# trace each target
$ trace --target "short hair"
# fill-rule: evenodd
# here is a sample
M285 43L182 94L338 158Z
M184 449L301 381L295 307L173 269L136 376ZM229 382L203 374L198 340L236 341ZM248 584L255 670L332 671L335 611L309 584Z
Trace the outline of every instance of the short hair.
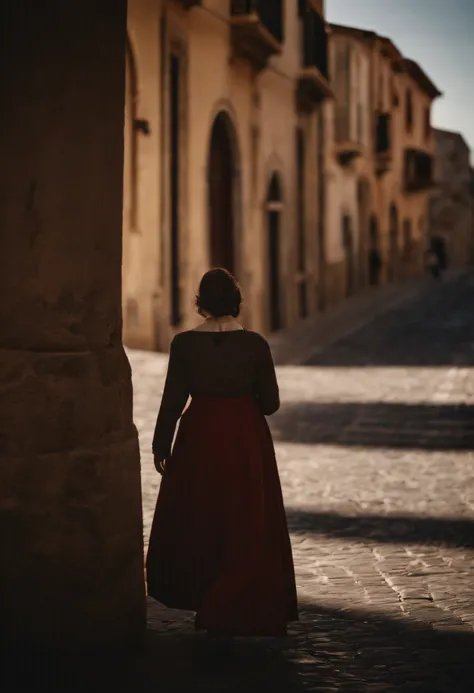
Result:
M207 314L215 318L226 316L238 317L241 309L242 297L239 285L234 276L228 270L221 268L214 268L204 274L200 282L198 295L196 297L196 306L198 311L203 317Z

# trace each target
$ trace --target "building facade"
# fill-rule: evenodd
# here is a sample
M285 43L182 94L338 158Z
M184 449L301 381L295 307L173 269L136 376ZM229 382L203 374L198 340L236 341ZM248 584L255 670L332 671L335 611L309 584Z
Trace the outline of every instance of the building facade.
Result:
M423 272L423 257L428 241L428 201L433 182L434 141L431 126L431 105L440 93L418 64L404 57L390 39L368 31L338 25L326 26L323 2L265 0L129 0L127 36L123 240L123 314L125 343L133 347L166 350L174 333L196 325L194 298L201 275L212 266L225 266L239 278L245 297L243 324L267 335L297 322L369 285L399 280Z
M366 231L369 222L372 136L371 107L371 57L369 45L360 39L358 30L332 26L330 37L330 75L335 97L329 105L331 128L331 154L328 165L330 171L327 187L328 212L327 237L328 251L326 273L326 304L331 305L354 293L363 285L365 278L366 259L365 255Z
M470 260L471 264L474 264L474 167L470 166L470 189L471 211L472 211L471 216L472 222L471 241Z
M474 223L471 170L470 165L470 149L463 137L460 133L437 129L434 131L435 145L435 175L436 187L432 194L430 202L430 231L432 238L442 238L446 249L449 266L462 267L471 262L474 236Z
M322 1L309 0L289 3L281 0L204 0L198 1L130 0L128 16L123 238L123 315L125 344L135 347L166 350L175 332L196 325L194 298L201 275L212 266L223 266L234 272L242 284L245 300L243 319L246 326L267 333L288 326L318 310L322 269L325 265L325 185L330 147L326 131L330 90L328 67L328 37Z
M433 161L434 143L431 126L431 105L440 93L418 64L404 57L391 40L373 32L339 25L331 25L330 57L332 83L336 97L333 107L334 145L333 169L328 191L332 213L332 222L328 232L335 264L333 296L336 300L368 285L394 281L423 272L423 257L428 235L428 201L433 182Z

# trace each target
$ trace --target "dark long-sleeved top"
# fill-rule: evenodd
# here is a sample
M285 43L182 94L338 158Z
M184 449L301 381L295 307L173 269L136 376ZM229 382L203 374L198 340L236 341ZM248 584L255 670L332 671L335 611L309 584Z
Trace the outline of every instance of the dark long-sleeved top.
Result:
M252 396L258 403L264 415L270 415L277 411L280 405L278 385L274 365L269 346L265 339L255 332L243 330L221 332L189 331L177 335L172 341L167 375L160 409L157 420L153 441L153 452L161 459L169 458L177 423L187 403L189 396L194 397L203 395L225 397Z

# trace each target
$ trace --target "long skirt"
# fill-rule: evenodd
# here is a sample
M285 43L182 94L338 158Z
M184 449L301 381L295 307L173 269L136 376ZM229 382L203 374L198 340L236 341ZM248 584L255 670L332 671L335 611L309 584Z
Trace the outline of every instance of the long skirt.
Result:
M198 397L194 399L182 417L173 452L162 479L152 527L146 563L148 594L168 607L196 612L195 628L237 636L285 636L288 622L298 619L297 602L293 561L273 443L265 417L251 398Z

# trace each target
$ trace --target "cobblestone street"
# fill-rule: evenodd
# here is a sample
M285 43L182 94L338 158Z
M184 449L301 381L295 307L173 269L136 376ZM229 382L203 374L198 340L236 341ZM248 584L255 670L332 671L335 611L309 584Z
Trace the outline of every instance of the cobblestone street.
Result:
M318 353L305 367L278 367L283 409L271 420L295 556L301 615L285 641L236 641L227 652L213 653L204 638L193 633L191 614L174 613L150 602L148 655L144 672L157 691L345 691L349 692L418 691L454 693L473 690L474 597L474 281L472 276L432 285L344 339ZM147 540L159 483L149 451L167 361L164 355L130 352L135 388L135 417L142 447L144 521Z

